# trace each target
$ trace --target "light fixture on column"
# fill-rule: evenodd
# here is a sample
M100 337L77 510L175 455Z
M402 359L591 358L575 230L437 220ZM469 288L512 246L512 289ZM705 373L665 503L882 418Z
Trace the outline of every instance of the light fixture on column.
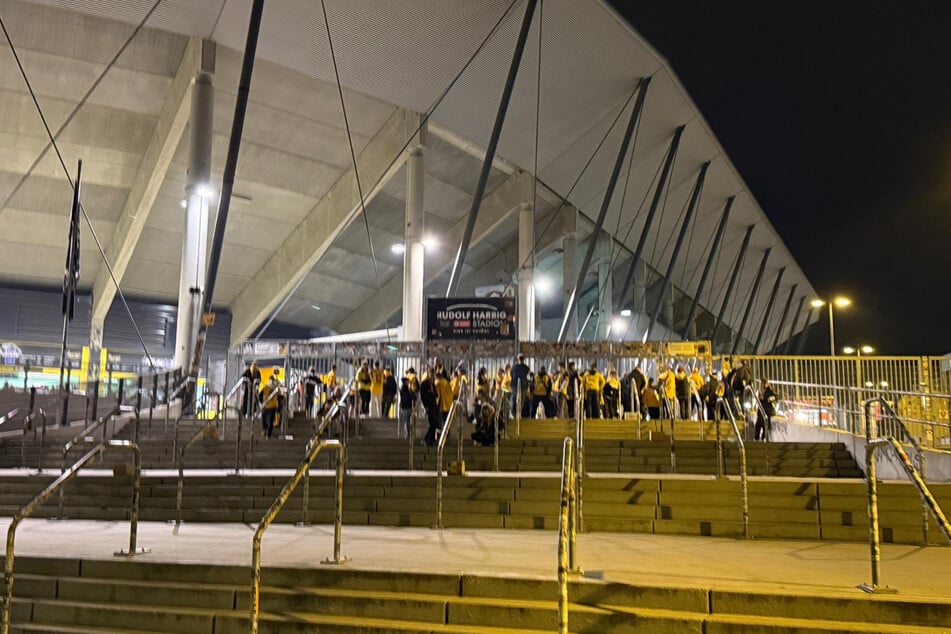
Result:
M199 183L195 188L195 194L202 198L206 199L210 199L215 196L216 192L213 186L209 183Z
M551 280L549 277L542 275L537 275L534 280L534 286L536 291L540 294L547 294L551 290L553 285Z
M623 309L619 314L623 317L631 317L632 315L632 310L630 309Z
M405 252L405 245L402 243L395 243L391 245L390 249L393 254L400 255Z
M426 236L421 241L424 246L427 250L434 248L438 245L438 241L434 237L430 236Z

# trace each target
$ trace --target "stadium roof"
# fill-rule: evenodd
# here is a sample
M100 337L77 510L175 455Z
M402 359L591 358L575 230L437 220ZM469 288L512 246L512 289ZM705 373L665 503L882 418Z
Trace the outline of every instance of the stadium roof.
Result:
M746 226L756 224L728 325L737 326L763 250L773 248L751 323L758 328L777 271L786 269L767 333L777 329L783 300L795 284L797 298L815 293L672 70L626 22L600 0L545 0L532 25L461 290L510 276L518 267L515 211L535 162L536 98L539 104L537 159L540 187L536 231L541 250L556 246L568 214L559 204L562 196L589 218L597 216L638 79L652 76L630 166L611 207L604 227L630 250L636 245L646 213L639 213L677 126L686 125L663 210L651 232L644 258L653 269L665 271L682 214L702 163L711 161L690 241L672 278L673 286L692 296L727 197L736 196L721 255L699 303L715 314ZM353 199L350 155L320 3L312 0L273 0L266 5L215 302L233 312L233 340L249 336L305 278L277 316L281 321L345 332L373 329L383 324L366 230ZM524 0L473 0L451 3L416 0L326 0L327 13L364 189L373 194L367 208L388 320L400 312L402 257L389 249L402 240L405 177L398 157L418 113L434 109L426 145L426 224L438 244L427 256L428 293L443 294L524 10ZM251 0L163 0L61 133L58 142L70 171L83 158L84 205L128 295L177 301L187 148L188 85L198 66L199 37L216 41L214 179L221 181ZM53 151L40 155L48 139L6 43L0 55L0 201L0 281L47 287L61 283L66 242L70 189ZM2 0L0 12L53 131L57 130L154 4L154 0ZM82 286L95 289L94 311L108 309L110 281L88 232L83 238ZM504 14L504 19L442 101L440 97ZM604 146L584 168L605 134Z

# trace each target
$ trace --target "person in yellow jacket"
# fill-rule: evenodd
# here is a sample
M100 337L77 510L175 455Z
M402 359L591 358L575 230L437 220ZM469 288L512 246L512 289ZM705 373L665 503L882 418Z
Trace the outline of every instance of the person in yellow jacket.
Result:
M674 415L673 407L676 402L676 378L674 370L663 365L659 369L657 380L662 404L661 410L661 417L673 419Z
M620 418L619 408L619 404L621 384L616 370L611 369L603 389L603 397L605 410L604 413L605 418Z
M420 381L418 376L414 368L410 367L405 374L409 388L414 394L418 394L420 389Z
M263 433L266 438L271 438L274 427L279 423L278 417L283 398L280 392L280 387L278 382L276 376L272 374L269 380L262 388L260 394L260 398L262 405L262 428Z
M445 424L445 419L451 408L454 398L451 384L443 367L435 373L435 386L437 397L437 401L441 417L442 423Z
M374 363L373 368L370 372L371 380L370 392L371 396L370 405L370 416L376 418L383 418L382 407L383 387L385 375L378 361Z
M705 407L701 397L701 390L705 383L704 378L700 372L699 366L694 366L688 378L690 386L691 409L696 412L698 420L704 420Z
M589 418L601 418L600 404L602 392L606 381L603 375L598 371L596 362L592 362L589 369L582 375L581 380L585 390L585 415Z
M551 418L554 414L554 406L551 397L553 389L553 385L551 377L547 374L545 366L541 366L531 382L532 401L531 410L531 415L536 415L540 404L542 406L545 418Z

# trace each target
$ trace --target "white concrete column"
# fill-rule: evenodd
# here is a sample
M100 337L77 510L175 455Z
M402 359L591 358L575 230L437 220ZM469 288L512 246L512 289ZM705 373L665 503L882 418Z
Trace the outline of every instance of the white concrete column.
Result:
M211 72L202 71L196 76L192 89L189 162L186 189L186 204L177 321L174 366L182 368L191 364L201 311L209 234L208 218L209 214L209 203L213 195L211 184L211 155L213 135L214 91Z
M605 231L598 237L597 250L598 294L598 315L596 340L602 341L607 339L609 335L615 339L618 333L610 333L609 329L613 319L613 290L611 264L611 237Z
M577 280L578 268L578 244L577 221L577 210L571 207L566 208L567 218L565 225L566 229L563 239L563 295L566 307L571 293ZM577 338L578 330L577 308L570 317L566 334L566 339L572 341Z
M402 312L402 338L406 341L421 341L423 337L424 310L425 248L423 241L425 236L425 216L424 207L425 173L424 150L427 128L426 124L421 122L421 116L417 114L407 116L407 134L411 134L420 128L407 151L406 166L406 204L405 211L403 289Z
M534 211L531 202L520 204L518 211L518 255L520 267L518 274L518 335L520 341L534 341L536 337L536 299L534 283Z
M87 375L87 383L91 383L98 380L100 372L100 362L104 325L104 320L93 316L90 323L89 352Z

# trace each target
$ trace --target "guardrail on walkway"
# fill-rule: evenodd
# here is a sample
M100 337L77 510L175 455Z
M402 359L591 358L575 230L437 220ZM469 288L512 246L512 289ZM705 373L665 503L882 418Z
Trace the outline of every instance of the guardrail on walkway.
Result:
M333 558L325 560L321 563L340 564L345 562L347 558L341 558L340 552L342 528L342 510L345 461L345 449L339 440L329 440L317 442L316 435L309 444L307 454L260 521L254 534L252 544L251 585L250 596L250 630L252 634L258 634L260 602L261 546L264 532L273 522L301 480L309 480L310 466L322 450L335 450L339 454L337 463L334 520L334 533Z
M720 411L724 411L732 426L739 450L740 456L741 502L743 522L743 534L745 539L750 539L749 522L749 506L747 460L745 444L737 425L735 416L726 401L722 397L717 399L717 419L716 423L717 435L718 471L721 467L722 461L719 457L723 455L722 436L720 429L721 416L719 416ZM722 473L718 473L718 477L722 477Z
M128 556L148 552L147 549L137 547L137 529L140 501L141 475L141 453L137 445L130 441L110 440L105 442L101 442L83 456L19 511L13 518L8 528L4 564L4 590L0 618L0 634L9 634L14 582L14 558L16 532L20 523L31 515L50 497L57 492L62 492L62 487L76 476L80 470L108 447L128 447L133 451L134 463L133 492L131 506L129 551L120 550L115 553L116 556ZM88 437L87 442L93 440Z
M434 528L440 529L444 528L442 520L443 510L443 454L446 442L454 422L463 406L465 391L464 387L459 396L452 403L443 425L437 444L436 489L436 523ZM461 463L461 437L462 429L457 431L458 443L458 458Z

